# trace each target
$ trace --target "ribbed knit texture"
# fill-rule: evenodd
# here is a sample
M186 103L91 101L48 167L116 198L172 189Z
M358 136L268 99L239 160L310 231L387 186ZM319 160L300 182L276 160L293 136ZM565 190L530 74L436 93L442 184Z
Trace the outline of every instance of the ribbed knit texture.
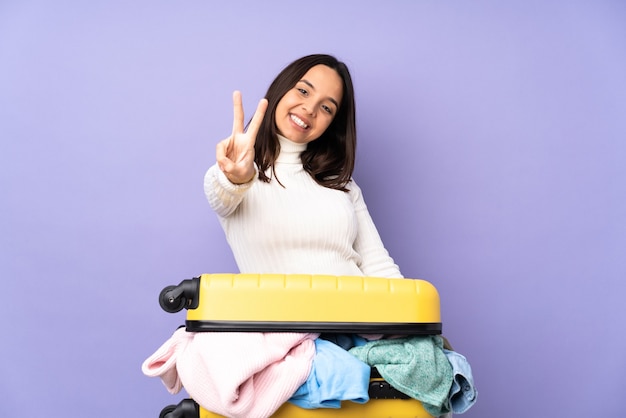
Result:
M281 151L275 166L276 176L282 185L274 177L269 184L256 179L244 185L232 185L215 164L205 174L204 188L208 201L218 216L241 273L320 274L402 278L401 273L385 249L365 204L360 188L352 180L348 185L349 193L323 187L317 184L303 168L299 154L306 149L306 144L295 143L279 136Z
M315 350L315 340L319 334L280 333L247 333L213 332L191 333L180 327L154 354L144 361L141 369L147 376L160 377L170 393L178 393L183 386L192 398L206 410L231 418L268 418L306 381L310 372Z

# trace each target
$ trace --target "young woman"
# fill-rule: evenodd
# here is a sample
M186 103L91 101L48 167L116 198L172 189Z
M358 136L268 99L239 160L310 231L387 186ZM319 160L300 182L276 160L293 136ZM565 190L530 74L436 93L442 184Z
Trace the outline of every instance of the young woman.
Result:
M218 216L241 273L318 274L402 278L401 273L385 248L367 209L360 189L352 178L355 160L356 138L354 92L350 74L345 64L328 55L309 55L296 60L285 68L270 85L265 98L260 101L253 117L245 130L241 93L233 93L234 119L232 135L217 144L216 163L207 171L204 181L204 190L210 204Z

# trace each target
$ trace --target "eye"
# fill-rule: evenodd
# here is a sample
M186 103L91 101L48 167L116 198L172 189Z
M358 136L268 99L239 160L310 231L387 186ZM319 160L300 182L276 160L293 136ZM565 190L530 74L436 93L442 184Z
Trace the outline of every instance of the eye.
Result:
M296 87L296 88L301 94L306 96L308 93L309 92L305 89L300 87Z
M321 106L324 111L331 115L333 114L333 111L330 107L326 105L323 105Z

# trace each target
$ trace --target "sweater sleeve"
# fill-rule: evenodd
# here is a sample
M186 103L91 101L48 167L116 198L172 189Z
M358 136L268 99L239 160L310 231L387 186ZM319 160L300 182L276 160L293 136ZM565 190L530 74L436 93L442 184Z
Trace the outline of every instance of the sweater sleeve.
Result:
M384 246L376 227L370 215L364 200L361 190L353 179L348 186L349 190L354 206L358 225L357 235L354 245L354 249L361 257L361 263L359 267L365 276L374 277L399 278L403 278L398 266L395 263Z
M257 179L257 175L249 182L244 184L238 185L231 183L223 172L219 168L216 163L208 169L204 178L204 191L210 205L219 217L227 217L233 213L242 201L246 193Z

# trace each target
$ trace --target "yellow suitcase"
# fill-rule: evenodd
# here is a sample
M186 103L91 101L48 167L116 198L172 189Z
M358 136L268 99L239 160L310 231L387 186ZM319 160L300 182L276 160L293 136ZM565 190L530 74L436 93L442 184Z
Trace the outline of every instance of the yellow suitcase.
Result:
M440 304L438 292L430 282L417 279L392 279L368 277L310 275L249 274L205 274L183 281L178 285L165 287L159 295L160 306L171 314L187 308L186 329L191 332L299 332L428 335L441 334ZM373 372L369 390L371 400L364 404L343 401L340 409L304 409L290 403L283 404L271 417L276 418L327 418L340 416L346 418L431 418L418 400L409 398L389 385ZM161 411L160 418L217 418L221 416L203 408L191 399L186 399L177 405L169 405Z
M328 332L378 334L432 335L441 333L440 305L438 292L433 285L426 281L417 279L392 279L367 277L307 275L252 274L204 274L199 277L183 281L179 285L165 287L159 297L160 306L167 312L176 312L187 308L186 329L192 332L214 331L295 332Z
M426 412L419 401L412 399L376 399L363 404L358 404L345 401L340 409L319 409L309 410L300 408L290 403L286 403L278 409L272 418L334 418L338 416L342 418L434 418ZM223 418L222 416L209 411L201 407L191 399L185 399L177 405L171 405L164 408L158 418Z

